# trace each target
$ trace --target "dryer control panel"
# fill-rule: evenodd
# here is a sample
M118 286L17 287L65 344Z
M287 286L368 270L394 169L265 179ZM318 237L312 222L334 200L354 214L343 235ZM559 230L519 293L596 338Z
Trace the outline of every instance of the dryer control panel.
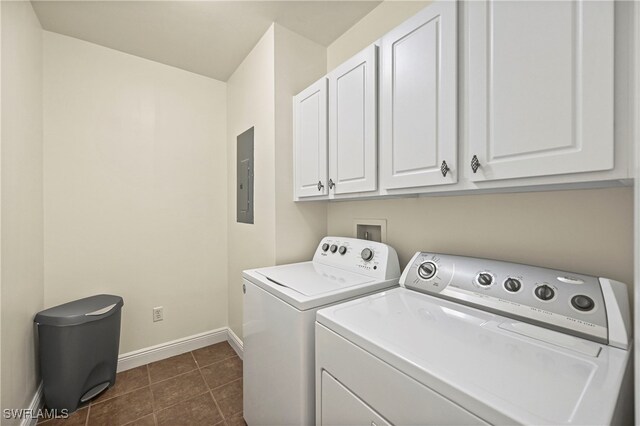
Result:
M404 287L534 324L606 344L617 346L628 346L630 321L628 315L629 308L624 284L602 278L533 266L486 259L421 252L417 252L405 269L400 280L400 285Z

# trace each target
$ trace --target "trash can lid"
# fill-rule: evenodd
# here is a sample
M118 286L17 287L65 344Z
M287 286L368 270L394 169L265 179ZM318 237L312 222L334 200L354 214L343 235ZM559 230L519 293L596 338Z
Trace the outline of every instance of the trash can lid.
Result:
M77 325L101 319L109 316L118 311L124 305L123 300L120 296L101 294L77 300L50 308L40 312L35 317L34 322L42 325L65 326Z

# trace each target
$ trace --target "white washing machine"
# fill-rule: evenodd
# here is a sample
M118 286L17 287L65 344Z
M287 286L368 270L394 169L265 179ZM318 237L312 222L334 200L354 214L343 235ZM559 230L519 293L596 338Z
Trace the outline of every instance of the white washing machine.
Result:
M630 324L626 285L608 279L490 260L418 252L402 274L399 288L323 309L317 313L316 334L316 423L320 425L358 424L369 425L525 424L582 425L633 424Z
M394 249L384 244L358 239L335 237L326 237L320 242L312 261L243 271L244 310L243 319L243 359L244 417L249 425L309 425L314 423L315 416L314 353L314 324L316 312L319 308L397 286L400 273L397 255Z

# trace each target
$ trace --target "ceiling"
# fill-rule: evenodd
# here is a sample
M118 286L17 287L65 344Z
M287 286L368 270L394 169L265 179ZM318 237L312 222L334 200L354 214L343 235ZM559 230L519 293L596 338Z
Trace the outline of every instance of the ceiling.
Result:
M380 1L127 1L31 1L44 29L87 41L220 80L226 81L272 23L275 22L322 45L327 46L378 5Z

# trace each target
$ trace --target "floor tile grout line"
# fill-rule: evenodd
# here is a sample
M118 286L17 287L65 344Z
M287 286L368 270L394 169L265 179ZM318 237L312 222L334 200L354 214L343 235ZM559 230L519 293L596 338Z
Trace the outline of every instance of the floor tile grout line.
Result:
M149 373L149 377L150 385L154 385L158 383L165 382L163 381L169 380L175 377L186 374L195 370L198 369L197 363L195 363L195 367L188 371L181 373L175 375L164 379L153 382L152 381L150 373L150 368L148 368Z
M147 384L136 388L128 390L124 392L117 394L114 395L104 399L105 400L96 401L92 400L88 407L101 404L108 401L121 396L130 394L131 393L150 386L151 385Z
M151 394L152 410L153 413L155 413L155 395L151 387L151 380L149 364L150 363L146 364L145 363L146 372L147 370L147 375L149 386L149 390Z
M182 403L187 402L206 394L212 392L209 390L207 391L191 397L187 399L177 402L176 403L164 408L157 410L155 410L155 406L153 413L155 419L155 415L160 412L163 411L173 408ZM214 400L215 402L215 398L211 395Z
M218 389L222 387L230 384L236 381L241 379L241 377L239 378L233 379L229 381L217 386L213 388L212 388L206 383L206 379L205 378L205 383L209 389L209 390L213 391Z
M149 387L149 392L151 395L151 400L152 408L151 412L145 414L140 417L136 418L125 424L127 425L136 421L150 414L153 414L154 406L153 402L154 402L153 398L154 398L149 385L145 385L145 386L135 389L105 400L95 404L95 406L99 406L106 402L110 402L116 398L128 395L134 392L142 390ZM88 406L87 418L86 421L85 426L89 426L90 410L93 404Z
M146 385L130 390L127 391L108 398L102 401L92 403L87 407L96 406L97 406L111 401L116 398L131 394L132 393L143 389L147 387L150 387L150 385Z
M186 375L197 371L204 384L207 391L189 398L180 401L167 407L156 410L155 398L155 394L151 391L154 404L153 412L155 413L172 407L182 402L190 400L198 396L200 396L210 391L210 388L207 383L203 376L201 371L197 368L190 371L171 378L164 381L170 380L174 378ZM155 383L161 383L160 381Z
M226 418L219 405L217 401L217 400L213 394L213 393L211 390L209 391L216 407L223 420L223 422L226 422ZM221 421L220 423L222 423Z
M149 383L133 389L128 390L119 394L116 394L105 399L100 401L97 401L103 393L101 393L96 397L90 400L87 406L88 407L93 405L97 405L110 400L117 397L128 394L134 391L139 390L145 387L150 386L150 376L148 368L147 369L148 363L143 365L135 368L145 367L147 374L147 378ZM108 388L102 392L107 393L108 390L113 388ZM134 369L132 369L124 371L130 371Z
M237 355L232 355L232 356L225 358L210 364L208 364L204 366L199 366L196 360L196 367L193 369L183 373L178 374L173 376L159 381L153 382L151 382L150 372L149 374L149 378L150 382L149 386L158 384L174 378L177 377L190 373L196 370L200 370L203 368L209 367L210 366L236 357L239 358ZM147 366L149 365L148 363Z
M151 380L149 364L145 364L144 366L146 370L147 374L147 375L149 386L151 385Z
M217 399L213 392L213 391L221 388L237 381L239 381L243 379L243 377L240 377L217 387L212 389L210 389L211 395L219 409L225 420L226 421L227 419L222 412ZM244 411L242 409L241 411L233 413L228 417L230 418L234 416ZM238 395L231 395L230 397L220 399L222 400L233 397Z
M211 389L213 391L225 386L226 386L232 383L243 379L242 375L241 377L234 379L228 382Z
M135 422L144 418L151 415L152 416L154 420L154 424L156 423L155 420L155 413L152 409L152 412L146 414L133 420L132 420L124 425L121 426L126 426L134 423Z
M139 420L150 415L152 415L154 414L153 411L150 413L148 413L140 417L134 419L128 422L121 425L119 426L126 426L130 425Z
M175 378L180 377L198 370L197 366L196 368L193 369L186 372L181 373L166 379L165 379L155 382L149 384L150 387L167 381Z
M242 376L239 378L233 379L229 381L219 385L213 388L212 389L206 379L204 379L204 374L202 373L202 369L210 366L224 361L238 356L236 355L234 356L233 356L209 365L203 367L199 367L200 373L201 373L206 384L210 390L218 389L218 388L226 385L241 378L242 378Z
M152 402L151 400L152 405L152 409L150 413L145 414L126 423L125 423L120 426L126 426L131 424L151 414L154 414L153 394L151 392L149 388L149 392L151 393L152 397ZM85 426L89 426L89 416L90 412L88 412L86 421ZM119 396L127 395L135 391L131 391ZM144 387L140 388L135 390L145 389L144 388ZM114 398L110 398L108 401L112 400Z
M231 359L235 357L240 357L236 354L234 354L227 357L221 359L217 361L204 365L198 367L201 368L202 368L210 366L227 360ZM196 362L197 364L197 361Z

